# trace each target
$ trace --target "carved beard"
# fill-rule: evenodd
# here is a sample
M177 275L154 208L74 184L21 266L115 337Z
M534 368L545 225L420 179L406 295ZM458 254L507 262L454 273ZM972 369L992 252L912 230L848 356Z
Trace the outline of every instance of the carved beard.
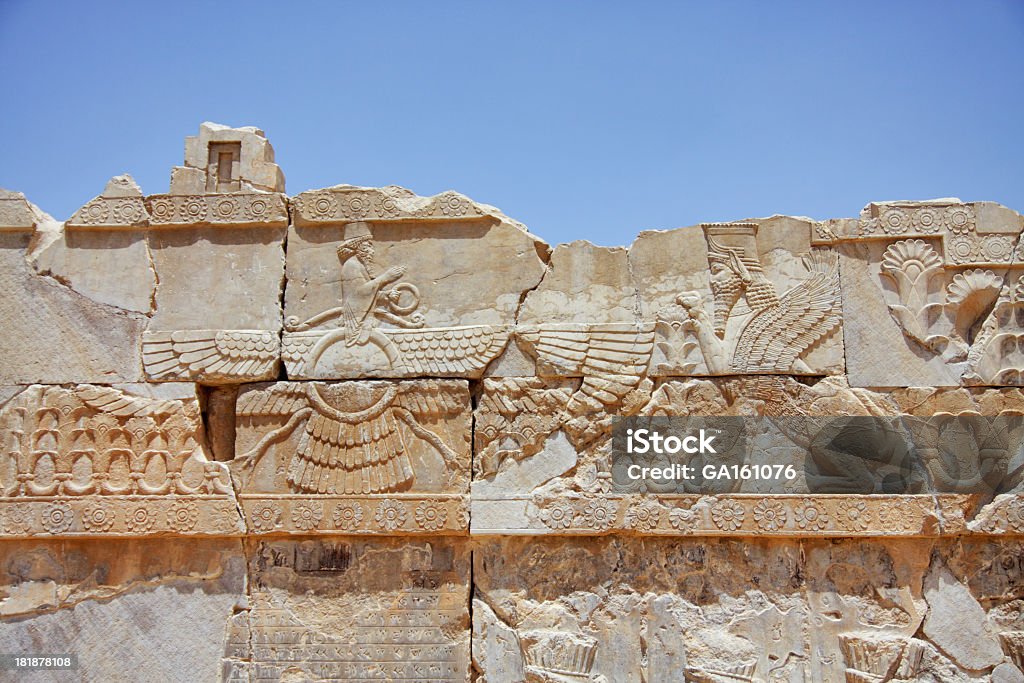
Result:
M727 322L730 314L743 292L743 284L741 279L736 275L723 282L713 279L710 284L714 298L714 325L717 336L724 339Z
M376 276L373 264L374 256L372 252L358 251L356 253L356 257L364 267L371 278Z

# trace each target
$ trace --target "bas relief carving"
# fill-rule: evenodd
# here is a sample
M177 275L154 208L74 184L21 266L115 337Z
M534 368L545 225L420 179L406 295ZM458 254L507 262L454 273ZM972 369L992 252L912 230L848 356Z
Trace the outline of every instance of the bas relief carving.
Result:
M407 271L406 265L392 265L378 274L374 262L375 252L370 227L363 222L345 224L342 242L336 248L340 272L340 304L303 321L291 316L286 321L283 356L290 373L299 378L320 378L347 377L353 370L369 376L435 376L468 377L479 376L485 366L499 354L507 342L507 331L490 325L425 328L425 316L417 310L421 303L419 290L414 284L398 281Z
M0 192L1 286L9 312L0 376L0 652L19 651L41 637L82 650L83 678L104 681L125 674L92 653L178 642L160 680L283 681L455 681L497 683L1024 681L1024 448L1022 216L994 203L951 200L871 203L857 219L822 220L780 216L641 233L628 249L576 242L551 248L501 212L452 191L422 198L405 189L338 186L285 196L283 175L262 130L203 124L172 174L170 193L146 196L129 176L119 176L64 224L45 215L16 193ZM735 417L738 429L717 434L723 450L691 459L699 467L790 466L796 475L783 481L629 479L627 467L677 464L671 457L619 453L615 442L623 419L653 422L671 416L694 422Z
M840 324L840 303L838 261L829 249L814 249L803 258L807 278L780 296L775 287L766 277L758 257L756 241L757 224L707 224L702 226L707 240L714 313L709 314L704 308L702 293L693 291L680 293L676 299L676 307L662 313L659 323L683 335L674 342L663 343L667 361L684 358L696 343L711 374L754 374L768 372L792 374L815 374L800 358L809 348L834 331ZM680 370L692 370L692 364Z
M257 532L448 533L466 529L466 513L463 495L467 491L470 465L470 417L468 383L456 380L417 380L400 382L377 381L349 382L286 382L245 387L239 394L236 409L236 458L230 463L243 506Z
M4 404L0 414L0 437L2 441L3 527L5 535L47 534L56 536L109 534L136 535L157 533L232 535L242 530L226 465L207 459L197 401L148 399L109 387L79 385L71 388L34 386L25 388Z

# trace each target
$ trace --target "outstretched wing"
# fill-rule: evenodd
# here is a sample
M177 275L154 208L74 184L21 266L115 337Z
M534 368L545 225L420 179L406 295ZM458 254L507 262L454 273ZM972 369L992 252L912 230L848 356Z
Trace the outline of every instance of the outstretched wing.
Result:
M593 409L614 405L637 386L646 374L654 344L654 324L609 323L590 325L541 325L520 331L519 335L537 361L542 374L569 377L584 377L584 382L572 398L569 407L571 413L582 412L580 402Z
M183 404L176 400L163 400L130 395L112 387L81 384L75 387L74 395L90 408L119 417L166 415L182 412Z
M399 391L396 384L385 384L367 407L350 412L332 405L324 394L319 383L309 383L307 387L308 404L312 411L306 422L287 473L288 481L301 492L328 494L368 494L406 490L413 482L413 471L402 432L393 408Z
M307 388L305 384L290 382L280 382L268 385L258 385L243 389L238 394L235 411L236 416L290 416L299 410L308 406Z
M837 256L829 249L815 249L805 258L811 276L783 296L777 305L763 310L749 322L740 335L733 357L733 369L738 372L786 372L809 347L833 330L840 322L840 287Z
M640 376L646 373L653 348L654 324L649 322L637 324L625 323L544 325L522 328L517 332L519 338L542 366L543 374L566 377L624 375Z
M380 329L395 345L407 370L416 374L440 376L474 376L480 371L503 350L509 336L505 329L486 325L442 328L406 329Z
M417 421L432 422L460 415L470 410L470 396L465 382L452 382L436 381L431 383L429 391L424 391L424 386L416 382L404 382L397 385L398 389L396 405L408 410Z
M262 330L180 330L169 332L145 332L143 340L143 363L147 376L152 380L195 379L269 379L276 375L280 346L278 336L273 332Z

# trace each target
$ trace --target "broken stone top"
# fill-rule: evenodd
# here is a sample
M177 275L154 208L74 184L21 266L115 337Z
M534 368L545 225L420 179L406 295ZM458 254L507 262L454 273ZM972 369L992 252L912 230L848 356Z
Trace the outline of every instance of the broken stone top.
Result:
M11 232L32 231L36 223L31 205L22 193L7 190L0 188L0 231Z
M126 174L112 177L101 194L90 201L76 212L67 223L68 228L129 228L146 226L149 222L149 213L145 205L142 192L132 176Z
M283 173L274 161L274 150L262 130L254 127L231 128L220 124L205 122L200 126L199 135L185 138L185 165L172 169L170 195L188 195L241 192L285 192L285 179Z

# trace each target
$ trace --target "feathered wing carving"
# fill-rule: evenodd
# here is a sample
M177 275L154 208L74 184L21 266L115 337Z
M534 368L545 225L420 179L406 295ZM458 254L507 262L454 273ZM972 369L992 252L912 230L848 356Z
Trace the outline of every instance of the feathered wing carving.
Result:
M508 334L504 329L485 325L428 329L380 329L397 347L402 362L410 372L423 375L443 375L471 373L481 369L501 352L507 342Z
M367 494L407 490L412 485L414 476L407 440L410 434L431 444L448 460L456 457L438 436L420 425L459 414L464 409L465 396L455 388L441 387L430 393L423 393L423 386L398 383L383 383L364 390L367 394L337 397L332 391L360 391L359 387L331 386L313 382L304 384L282 383L240 395L236 409L236 415L249 416L289 415L288 423L267 435L247 456L260 454L272 443L287 437L297 429L302 430L286 471L287 482L298 492L328 494ZM357 410L340 409L339 405L360 406Z
M747 324L740 335L733 356L733 370L737 372L784 372L789 370L795 362L808 348L835 328L841 321L838 258L829 250L812 250L805 261L810 271L810 276L783 296L777 305L764 309Z
M280 348L279 338L274 332L257 330L180 330L171 332L146 332L143 341L143 362L147 375L152 379L238 378L265 378L275 372Z
M413 472L404 437L393 409L398 392L396 384L385 385L383 392L368 408L355 412L345 412L331 406L318 384L312 383L307 388L308 404L312 412L305 425L287 473L288 482L301 491L337 494L364 494L403 490L412 484Z
M646 375L654 345L654 323L637 324L560 325L543 325L521 331L520 336L533 351L538 361L549 366L560 376L580 376L584 378L580 389L573 394L566 409L573 415L614 405L639 385Z
M181 402L174 400L160 400L130 395L111 387L82 384L75 387L74 395L90 408L119 417L150 416L158 416L174 414L183 411Z
M308 385L296 383L281 382L269 385L262 385L256 390L240 392L236 403L236 416L269 416L292 415L301 410L309 408L307 396Z

